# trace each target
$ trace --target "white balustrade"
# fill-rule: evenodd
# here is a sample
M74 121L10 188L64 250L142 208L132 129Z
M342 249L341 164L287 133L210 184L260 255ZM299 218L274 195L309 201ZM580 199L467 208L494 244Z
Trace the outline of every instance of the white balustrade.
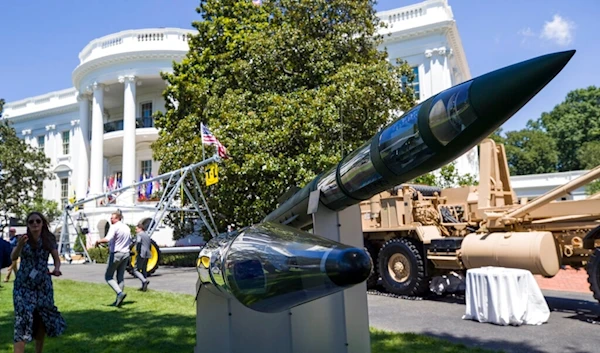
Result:
M22 115L35 111L50 109L76 103L77 91L73 88L52 92L47 94L29 98L22 100L9 103L4 106L4 111L3 116L7 117Z
M380 30L380 33L387 33L391 31L397 31L414 27L414 23L418 21L419 25L425 25L431 23L439 22L447 20L452 22L453 16L451 9L446 0L435 0L424 3L420 3L391 10L379 12L376 15L379 19L382 22L387 26L387 30Z
M189 50L187 38L189 34L193 34L196 31L174 28L156 28L152 29L130 30L120 32L96 39L90 42L79 54L80 65L95 59L110 55L122 53L134 52L142 50L164 50L185 51Z

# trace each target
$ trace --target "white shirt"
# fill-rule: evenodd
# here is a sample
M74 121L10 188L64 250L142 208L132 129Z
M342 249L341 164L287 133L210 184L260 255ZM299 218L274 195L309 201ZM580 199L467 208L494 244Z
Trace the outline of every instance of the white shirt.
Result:
M114 252L129 253L129 249L131 242L131 232L129 227L120 221L118 221L110 226L109 230L105 238L109 241L109 252L112 253Z

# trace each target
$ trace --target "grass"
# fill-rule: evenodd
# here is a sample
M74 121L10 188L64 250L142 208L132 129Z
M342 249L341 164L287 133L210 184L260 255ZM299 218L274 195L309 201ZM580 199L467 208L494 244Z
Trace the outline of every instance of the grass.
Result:
M195 345L195 317L196 310L193 296L154 291L142 292L130 290L121 308L116 308L109 305L115 300L115 294L107 285L78 282L67 280L54 280L55 303L63 315L68 325L66 332L58 338L47 338L44 352L192 352ZM0 352L12 351L14 315L12 300L12 282L6 283L0 291ZM26 349L33 352L34 344L27 344Z
M48 353L54 352L69 353L88 352L92 353L109 352L113 353L122 352L193 352L196 341L196 309L193 296L189 295L154 291L142 292L131 290L121 308L110 307L115 298L114 292L105 284L86 283L60 279L54 280L55 302L68 324L66 332L58 338L47 338L44 351ZM427 336L410 333L394 333L371 329L371 339L372 353L435 352L451 353L456 352L490 352L480 349L472 349L460 344L455 344ZM12 281L0 287L0 352L12 352L14 315L12 301ZM34 352L34 344L27 344L26 352Z
M489 350L485 350L480 348L471 348L461 344L457 344L424 335L412 333L397 333L384 331L370 328L371 348L372 353L428 353L432 352L441 353L476 353L494 352Z

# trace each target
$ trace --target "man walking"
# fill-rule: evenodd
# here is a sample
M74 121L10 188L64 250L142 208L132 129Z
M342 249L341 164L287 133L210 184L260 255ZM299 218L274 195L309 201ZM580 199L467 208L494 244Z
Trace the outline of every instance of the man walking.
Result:
M151 241L150 237L146 233L146 228L140 220L136 227L136 252L137 250L136 264L133 270L133 275L139 279L142 283L141 291L146 291L150 281L147 280L147 266L148 260L151 256L150 245L151 247Z
M18 259L14 261L13 260L11 264L7 269L7 274L4 280L4 282L8 282L10 278L12 272L14 271L16 277L17 272L18 268L17 269L18 263ZM15 248L18 240L16 234L16 229L10 227L9 232L9 242L11 246L11 250Z
M116 212L111 215L111 225L105 238L98 240L95 244L104 243L109 243L109 256L108 263L105 275L105 279L109 285L117 293L116 302L112 305L119 307L122 303L126 296L124 292L124 275L127 265L130 260L130 253L131 235L129 227L122 222L122 213ZM117 275L117 281L114 280L115 271Z

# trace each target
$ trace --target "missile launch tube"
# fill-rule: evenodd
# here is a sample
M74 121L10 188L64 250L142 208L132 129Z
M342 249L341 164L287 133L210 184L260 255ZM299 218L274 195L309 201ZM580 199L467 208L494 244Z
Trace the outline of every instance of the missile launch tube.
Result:
M372 139L346 157L334 167L320 175L265 217L264 221L272 221L298 227L303 227L313 222L307 212L309 194L315 190L320 190L322 203L331 210L338 211L367 199L385 190L437 169L459 157L491 134L523 106L559 73L576 52L572 50L541 56L494 71L452 87L433 96L410 110L389 125L380 130Z

